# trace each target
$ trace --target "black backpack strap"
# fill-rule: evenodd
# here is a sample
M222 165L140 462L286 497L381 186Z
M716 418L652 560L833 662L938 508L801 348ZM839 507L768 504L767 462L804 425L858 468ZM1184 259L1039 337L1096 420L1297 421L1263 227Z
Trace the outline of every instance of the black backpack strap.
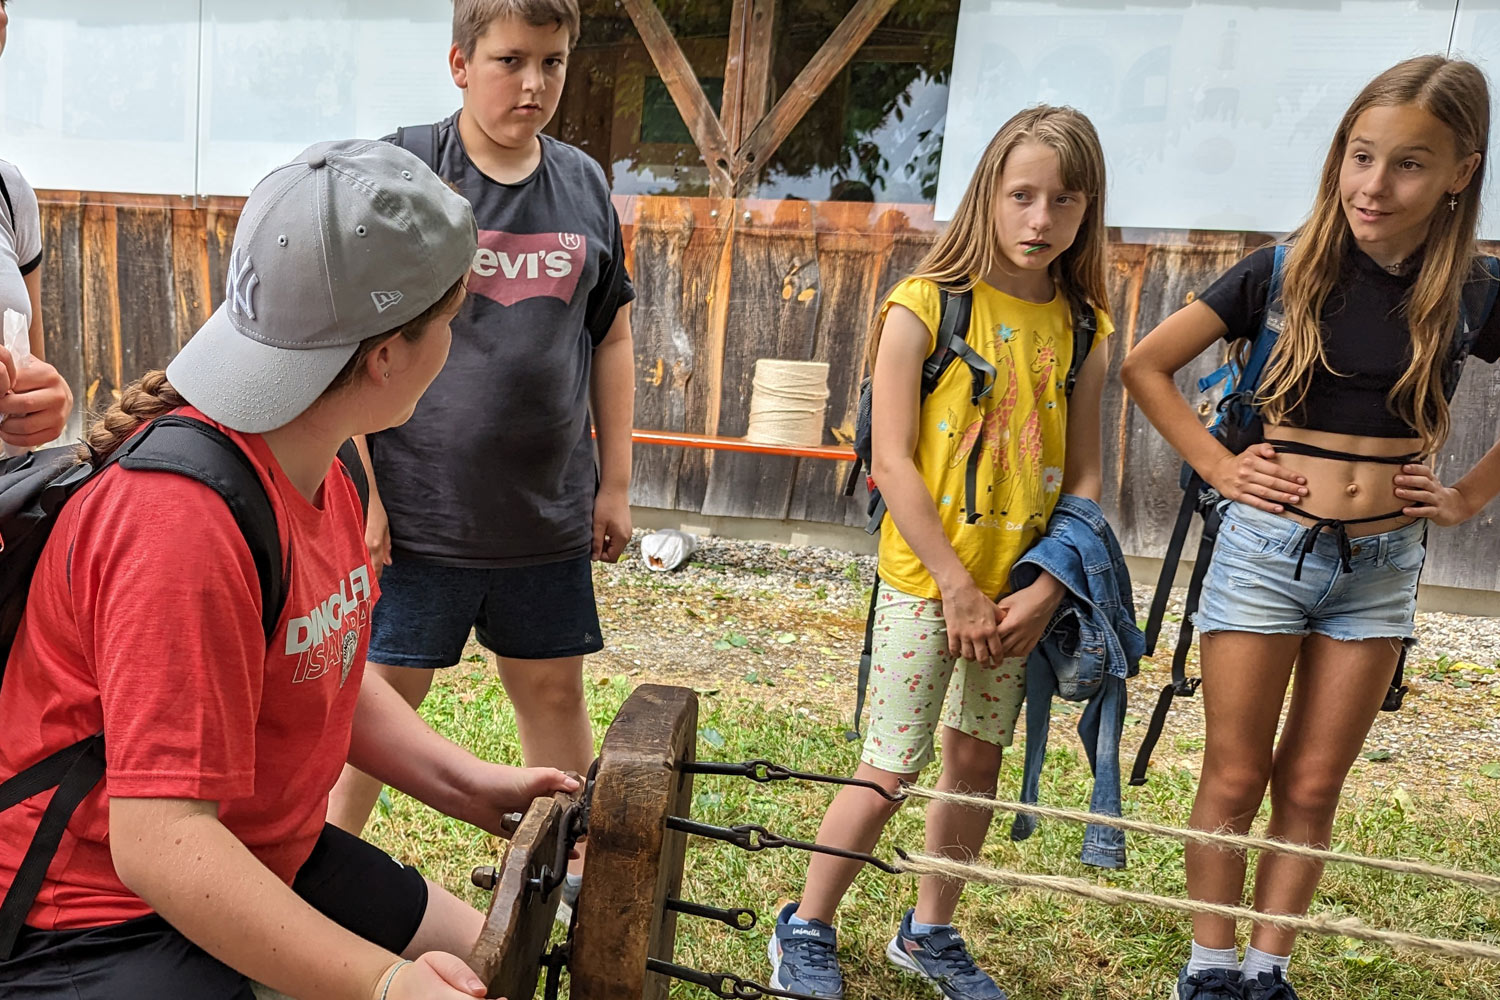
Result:
M407 150L417 157L431 170L437 172L437 141L438 125L434 123L420 126L399 127L395 135L395 144Z
M1079 372L1091 351L1097 331L1097 317L1094 308L1086 301L1080 298L1071 299L1072 315L1073 350L1065 383L1065 395L1070 398L1073 392Z
M368 515L370 492L370 487L364 464L352 437L339 447L337 457L344 470L351 480L359 497L364 515Z
M250 459L227 435L207 423L184 416L161 416L123 445L107 459L131 470L166 471L182 475L209 486L225 500L249 547L261 586L263 630L269 644L288 595L278 527L269 497Z
M57 789L47 805L37 829L0 907L0 961L10 958L27 914L34 902L72 814L102 778L106 767L102 733L93 735L50 756L0 786L0 812L52 786Z
M873 633L877 609L877 598L880 582L878 574L872 586L864 635L863 646L859 663L855 713L853 728L845 734L846 741L853 741L861 738L860 723L872 667Z
M1168 712L1175 697L1193 697L1201 684L1201 678L1187 678L1186 662L1194 630L1193 617L1198 608L1203 582L1210 564L1220 524L1220 515L1216 507L1210 507L1203 512L1204 527L1188 588L1172 664L1172 681L1162 689L1132 768L1129 784L1133 786L1144 785L1151 757L1162 733Z
M4 181L3 172L0 172L0 194L3 198L13 230L16 224L14 208L11 196L7 186Z

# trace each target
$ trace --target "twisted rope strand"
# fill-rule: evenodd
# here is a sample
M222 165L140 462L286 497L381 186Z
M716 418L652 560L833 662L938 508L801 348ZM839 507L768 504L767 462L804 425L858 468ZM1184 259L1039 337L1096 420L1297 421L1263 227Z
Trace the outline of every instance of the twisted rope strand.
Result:
M1350 938L1380 943L1396 948L1425 951L1462 959L1475 959L1500 963L1500 946L1474 942L1425 937L1408 933L1373 928L1354 918L1337 918L1263 913L1243 907L1158 896L1150 894L1102 887L1083 880L1061 876L1019 874L987 866L965 864L945 858L920 854L899 857L894 866L912 874L929 875L1065 894L1113 906L1137 905L1161 908L1185 913L1213 915L1238 921L1243 920L1287 930Z
M1351 864L1380 870L1447 880L1474 886L1491 893L1500 893L1500 876L1478 873L1421 863L1338 852L1272 839L1179 828L1097 813L1031 805L904 784L901 789L908 797L921 798L974 808L1034 815L1043 818L1099 825L1119 830L1169 838L1185 843L1241 850L1256 850L1330 863Z

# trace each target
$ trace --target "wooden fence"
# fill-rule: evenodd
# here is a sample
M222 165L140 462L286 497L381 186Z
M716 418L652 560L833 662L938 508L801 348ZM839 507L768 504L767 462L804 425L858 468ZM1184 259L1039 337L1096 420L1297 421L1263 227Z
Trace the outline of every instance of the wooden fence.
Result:
M658 197L617 198L636 289L637 427L737 436L746 432L753 361L762 357L827 361L831 370L827 444L837 440L831 428L851 429L865 330L879 296L917 263L938 230L926 206ZM152 197L43 192L44 305L49 357L69 377L81 407L98 408L141 371L162 366L222 300L224 273L241 202L227 199L193 205ZM825 461L646 446L637 448L631 500L639 505L715 515L863 524L864 497L839 496L847 465ZM1177 457L1126 398L1116 376L1105 388L1105 504L1129 555L1160 556L1180 497ZM1112 244L1110 295L1118 332L1110 348L1113 369L1131 344L1265 236L1195 233L1186 245ZM1488 511L1461 528L1435 532L1425 583L1486 591L1500 589L1500 536ZM1496 438L1500 375L1488 365L1471 363L1455 403L1454 434L1439 462L1452 479L1479 458ZM1207 355L1179 377L1183 388L1217 363Z

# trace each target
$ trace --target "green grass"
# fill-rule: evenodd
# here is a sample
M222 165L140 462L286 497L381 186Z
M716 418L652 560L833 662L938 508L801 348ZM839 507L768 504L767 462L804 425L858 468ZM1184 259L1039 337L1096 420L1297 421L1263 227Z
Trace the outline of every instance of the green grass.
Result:
M1168 984L1189 948L1188 921L1166 911L1107 907L1072 899L974 884L967 889L956 920L975 953L1016 1000L1089 1000L1168 996ZM1421 790L1367 790L1349 795L1335 831L1335 847L1352 852L1430 861L1459 868L1500 873L1500 782L1472 785L1449 801L1422 798ZM723 844L694 839L690 843L683 898L716 905L752 907L763 923L747 935L695 918L679 917L678 962L766 981L765 935L778 903L798 894L807 857L785 850L750 854ZM1298 945L1293 974L1302 997L1333 999L1460 997L1469 1000L1500 1000L1500 967L1461 963L1339 939L1307 937ZM1317 913L1359 916L1373 925L1431 936L1500 941L1500 898L1447 883L1339 866L1328 870L1312 909ZM814 723L775 703L781 689L761 688L766 700L720 693L702 697L699 728L718 734L699 741L700 756L726 761L765 757L800 768L845 775L857 764L858 744L844 742L842 725ZM1078 862L1082 828L1045 821L1033 839L1014 845L1008 838L1009 816L998 815L981 861L1024 872L1064 874L1164 896L1185 896L1181 845L1131 835L1129 868L1119 873L1099 872ZM882 952L901 912L915 902L916 879L865 871L847 897L839 918L841 956L850 999L930 1000L932 993L886 966ZM482 907L487 896L467 884L470 868L496 858L496 840L394 793L365 835ZM812 840L832 789L793 782L759 785L742 779L699 777L695 784L693 817L716 824L757 823L786 836ZM515 727L499 684L485 667L468 664L443 674L422 712L438 730L491 759L519 763ZM1177 826L1186 825L1196 778L1187 769L1157 770L1146 787L1126 790L1127 813ZM1091 782L1086 762L1070 748L1065 727L1049 753L1041 801L1083 808ZM624 677L588 684L589 709L600 737L630 689ZM922 808L912 804L896 815L877 852L922 848ZM1020 786L1020 747L1008 756L1001 779L1002 796ZM673 997L708 997L708 993L677 983Z

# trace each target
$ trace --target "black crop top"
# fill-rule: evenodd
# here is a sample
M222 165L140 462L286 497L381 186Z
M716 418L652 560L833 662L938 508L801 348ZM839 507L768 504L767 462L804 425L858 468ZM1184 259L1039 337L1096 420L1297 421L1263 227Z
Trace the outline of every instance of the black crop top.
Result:
M1339 283L1325 305L1322 317L1324 350L1331 369L1318 365L1303 403L1286 415L1283 424L1321 431L1384 438L1417 437L1415 430L1387 406L1388 395L1411 361L1410 334L1404 318L1405 299L1415 279L1416 269L1403 276L1391 275L1358 249L1348 251ZM1218 278L1200 297L1229 328L1225 340L1252 337L1262 327L1275 248L1269 246L1253 252ZM1500 308L1497 304L1477 338L1472 354L1490 363L1500 358ZM1483 283L1491 280L1476 263L1475 275L1465 287L1465 302L1483 303Z

